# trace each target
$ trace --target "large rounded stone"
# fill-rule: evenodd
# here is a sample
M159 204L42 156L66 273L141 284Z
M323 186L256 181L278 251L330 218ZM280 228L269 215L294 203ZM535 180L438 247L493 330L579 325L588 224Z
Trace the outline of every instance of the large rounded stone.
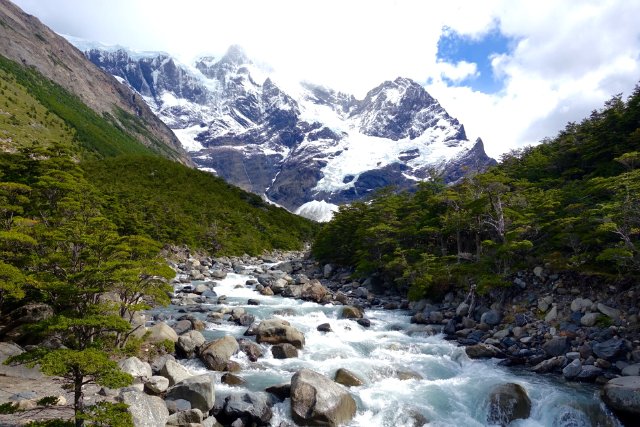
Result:
M302 369L292 376L291 387L291 406L293 419L297 424L306 425L335 426L346 423L352 419L356 412L356 402L347 390L323 375L308 369Z
M138 378L150 378L153 376L151 366L146 362L142 361L136 357L129 357L118 362L119 367L122 371L131 375Z
M350 387L353 386L359 386L365 384L357 375L350 371L343 368L339 368L335 375L335 381L340 384Z
M612 338L607 341L596 343L592 346L593 353L600 358L609 360L614 359L623 355L625 351L626 347L624 340L615 338Z
M203 374L186 379L169 388L166 395L166 400L176 400L183 399L190 402L192 408L200 409L203 413L207 413L213 408L215 401L215 376L212 374Z
M580 319L580 321L581 325L589 327L594 326L600 314L596 313L585 313Z
M628 415L632 415L636 417L640 415L640 376L626 376L613 379L606 383L602 391L602 397L605 403L615 411Z
M274 345L271 349L272 354L275 359L280 359L293 358L298 357L298 351L296 347L291 344L287 343L280 344Z
M568 341L566 337L558 336L554 336L542 346L543 350L550 356L559 356L564 354L568 351L569 347Z
M190 410L180 411L175 413L169 416L166 425L167 427L180 426L180 427L192 424L199 424L203 422L204 416L202 412L198 409L188 409Z
M266 394L262 393L245 393L243 394L236 394L226 397L222 411L216 414L217 420L225 425L236 425L236 420L240 419L245 426L258 425L262 426L267 425L273 414L269 404L269 400Z
M119 400L129 406L127 409L132 416L135 427L154 427L166 425L167 420L169 416L169 412L164 402L161 398L155 396L151 396L136 390L128 390L120 393Z
M472 359L500 357L504 356L502 351L498 348L492 345L488 344L481 343L475 345L469 346L464 349L468 357Z
M487 417L487 422L491 424L498 424L504 426L517 419L525 419L529 417L531 409L531 402L526 392L522 386L512 383L497 385L490 393L489 404L489 409Z
M176 345L176 349L179 355L188 358L193 358L196 354L201 346L205 343L205 339L201 332L194 330L192 330L180 336Z
M225 370L231 356L239 351L239 346L237 340L231 336L226 336L224 337L209 343L205 344L202 348L200 356L201 359L209 369L220 371Z
M169 326L163 322L159 322L148 329L150 333L148 340L153 343L162 342L166 340L169 340L175 343L178 341L178 336L174 329Z
M489 325L492 326L499 324L501 317L500 313L498 311L494 310L490 310L482 314L480 321Z
M160 394L164 392L168 389L169 385L169 380L162 376L151 376L145 384L145 390L154 395Z
M256 341L259 343L275 344L288 343L294 345L296 348L301 349L305 343L304 335L300 331L293 327L286 321L278 319L269 319L261 322L256 328Z
M171 386L176 384L184 380L193 376L186 368L179 363L172 359L168 359L160 371L159 374L169 380L169 385Z
M311 282L303 284L301 287L301 298L307 300L313 301L319 303L323 300L324 296L329 292L318 280L312 280Z
M351 319L356 319L363 318L364 314L362 310L360 308L352 306L346 306L344 307L343 307L341 316L342 318Z
M246 339L239 339L238 342L240 350L246 354L250 361L255 362L259 358L263 356L263 352L260 346L254 342Z

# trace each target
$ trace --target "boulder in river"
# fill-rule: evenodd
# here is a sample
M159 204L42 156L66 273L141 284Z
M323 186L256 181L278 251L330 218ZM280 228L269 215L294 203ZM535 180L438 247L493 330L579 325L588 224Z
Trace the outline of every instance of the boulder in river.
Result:
M292 376L291 385L291 406L293 420L300 425L311 425L334 426L346 423L352 419L356 412L356 403L352 396L345 388L326 377L314 371L307 369L302 369Z
M215 376L212 374L203 374L186 379L169 388L166 395L166 399L171 400L176 400L183 399L190 402L192 408L200 409L203 413L207 413L213 408L215 401ZM163 424L155 424L158 425L165 425Z
M505 357L504 356L503 352L498 348L492 345L483 343L479 343L479 344L468 346L465 349L467 356L472 359L501 357Z
M606 383L602 391L602 398L605 403L616 412L622 413L623 415L632 416L636 419L640 414L640 376L626 376L624 377L614 378Z
M351 306L344 306L342 310L341 318L352 319L356 319L363 318L364 315L363 310L357 307Z
M201 359L208 368L214 370L221 371L225 370L231 356L238 352L239 348L238 342L233 336L227 335L227 336L203 345L200 355Z
M159 373L162 376L168 379L170 386L174 385L192 376L193 376L186 368L179 363L172 359L168 359L164 364Z
M353 386L359 386L365 384L357 375L350 371L343 368L339 368L335 375L335 381L340 384L350 387Z
M260 346L254 342L247 339L239 339L238 342L240 350L246 354L250 361L255 362L259 358L263 356L263 352Z
M178 337L178 341L176 345L176 350L179 355L188 358L194 358L202 345L205 343L205 339L201 332L194 330L192 330Z
M244 426L266 426L273 416L267 395L263 393L247 392L249 393L235 394L226 397L221 411L216 414L216 419L224 425L236 425L239 418Z
M288 343L300 349L304 346L305 342L304 334L290 325L289 322L279 319L269 319L261 322L256 328L256 341L259 343L275 344Z
M312 280L311 282L301 285L301 299L308 300L320 303L328 292L328 290L317 280Z
M298 351L296 347L291 344L287 343L279 344L274 345L271 349L272 354L275 359L280 359L293 358L298 357Z
M504 426L517 419L527 419L531 411L531 402L525 390L521 385L512 383L506 383L494 387L490 394L489 401L489 410L487 416L487 422L491 424L496 424Z
M284 383L282 384L274 385L266 388L265 391L275 396L278 400L283 401L287 398L289 398L291 394L291 383Z
M321 332L333 332L329 323L324 323L319 325L318 326L316 329Z

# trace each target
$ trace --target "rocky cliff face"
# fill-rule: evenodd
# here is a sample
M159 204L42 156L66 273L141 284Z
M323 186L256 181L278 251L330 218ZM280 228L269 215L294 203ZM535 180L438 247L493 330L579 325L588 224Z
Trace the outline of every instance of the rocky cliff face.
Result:
M232 183L265 197L291 210L314 212L363 198L378 188L390 185L408 189L426 178L436 169L443 173L448 182L455 181L466 173L483 169L495 162L485 154L482 141L469 142L463 126L417 83L404 77L385 82L370 91L363 100L320 86L304 83L286 91L248 58L239 47L233 46L222 58L202 57L191 66L180 64L164 53L133 53L124 49L84 46L85 53L92 62L131 86L176 133L198 167L215 173Z
M77 49L66 40L49 29L36 18L25 13L16 6L7 0L0 0L0 55L26 66L34 67L43 75L77 96L87 105L99 114L110 114L115 120L119 120L118 108L137 117L142 126L130 126L126 123L119 124L142 143L150 147L165 146L170 149L159 150L175 159L187 164L192 164L190 157L183 149L179 141L168 126L154 114L144 100L127 86L120 83L109 74L94 65Z

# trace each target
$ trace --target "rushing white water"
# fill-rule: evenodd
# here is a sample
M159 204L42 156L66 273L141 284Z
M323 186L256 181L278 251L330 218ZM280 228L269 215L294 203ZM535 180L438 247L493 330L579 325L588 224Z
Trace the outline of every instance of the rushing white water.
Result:
M371 328L365 328L353 321L338 318L341 308L279 297L263 296L249 288L242 286L251 276L230 273L215 289L216 294L228 296L226 306L241 307L260 320L276 317L285 319L305 334L306 343L298 358L273 359L268 345L262 345L265 356L251 363L243 352L232 358L243 366L239 375L247 382L242 388L216 384L216 394L221 395L250 391L263 391L266 387L287 382L298 369L306 367L333 378L338 368L349 369L365 381L365 385L350 388L359 410L349 426L416 426L428 421L430 426L448 426L467 427L487 425L488 394L495 385L510 382L522 384L532 401L531 417L527 419L514 421L511 425L520 427L547 426L616 426L620 425L605 409L593 387L562 382L556 378L536 375L497 366L497 360L483 361L468 359L463 348L411 326L407 312L397 311L369 310L366 314L371 321ZM204 335L208 340L230 334L240 339L247 328L222 321L222 324L208 323ZM274 407L272 426L291 419L289 413L290 403L288 399ZM182 362L194 372L201 373L207 370L197 359ZM320 323L330 323L332 332L325 333L315 330ZM247 305L248 298L260 300L260 306ZM176 306L161 310L179 316ZM205 314L193 314L206 320ZM217 306L211 304L211 310L217 310Z

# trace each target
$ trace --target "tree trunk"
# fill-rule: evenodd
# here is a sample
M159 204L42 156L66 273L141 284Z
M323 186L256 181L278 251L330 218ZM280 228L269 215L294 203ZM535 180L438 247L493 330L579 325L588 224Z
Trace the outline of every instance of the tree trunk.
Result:
M84 427L84 420L78 416L83 413L83 394L82 390L83 380L83 376L76 370L74 373L74 404L75 426L78 427Z

